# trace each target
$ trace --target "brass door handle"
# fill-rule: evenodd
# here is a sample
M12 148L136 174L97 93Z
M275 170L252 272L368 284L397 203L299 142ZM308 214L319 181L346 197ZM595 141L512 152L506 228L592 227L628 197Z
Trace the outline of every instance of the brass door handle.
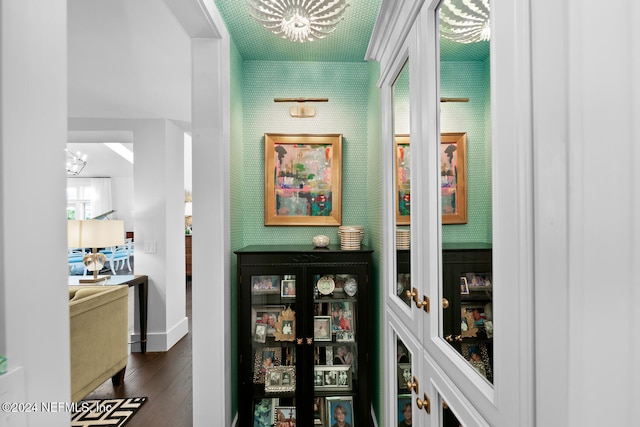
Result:
M416 306L420 309L424 309L425 312L429 313L430 309L430 301L428 297L424 296L422 301L416 301Z
M296 344L298 345L302 345L303 343L303 338L297 338L296 340Z
M306 341L307 345L312 345L313 343L313 338L306 338Z
M424 392L424 400L423 400L419 398L416 399L416 403L418 407L419 410L425 409L428 414L430 414L430 400L428 396Z
M449 342L453 342L454 341L452 335L447 335L445 338L445 340Z
M407 290L406 293L407 298L412 299L418 298L417 297L418 293L416 288L413 288L413 290Z
M442 298L442 308L445 309L449 308L449 302L446 298Z
M424 296L423 295L423 300L420 300L418 296L418 291L416 288L412 288L412 290L407 290L406 292L406 296L411 299L413 299L414 302L419 309L423 309L428 313L430 309L430 302L428 297Z
M407 380L407 387L411 393L412 390L413 391L417 394L419 393L419 385L417 380L415 376L413 376L413 382L409 380L408 382Z

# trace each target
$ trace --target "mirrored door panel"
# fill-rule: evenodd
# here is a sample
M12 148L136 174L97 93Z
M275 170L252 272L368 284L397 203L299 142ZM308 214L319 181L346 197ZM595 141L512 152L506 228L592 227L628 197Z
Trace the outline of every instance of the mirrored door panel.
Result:
M409 134L410 128L409 65L409 59L404 64L392 87L394 140L393 149L393 165L395 220L396 266L396 296L409 307L411 302L410 293L412 289L411 282L410 255L411 173L410 139Z
M439 71L440 113L438 117L440 130L439 147L430 152L439 155L440 169L440 233L441 249L440 278L441 282L440 329L441 337L453 347L487 381L492 382L494 373L493 356L493 293L495 288L492 273L492 185L490 87L489 0L443 0L439 8ZM461 15L461 11L476 17L472 20Z

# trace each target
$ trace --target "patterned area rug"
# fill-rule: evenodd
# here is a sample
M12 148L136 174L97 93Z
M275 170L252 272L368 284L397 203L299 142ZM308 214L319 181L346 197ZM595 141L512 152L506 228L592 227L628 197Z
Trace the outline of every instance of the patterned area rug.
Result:
M147 397L136 397L134 398L121 398L90 400L85 400L78 402L77 411L73 413L71 421L71 427L92 427L103 426L120 427L126 424L147 400Z

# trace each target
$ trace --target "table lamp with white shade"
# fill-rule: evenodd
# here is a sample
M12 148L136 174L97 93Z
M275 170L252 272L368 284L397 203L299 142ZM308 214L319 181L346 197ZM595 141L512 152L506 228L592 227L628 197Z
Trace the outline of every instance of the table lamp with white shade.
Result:
M185 234L191 234L192 230L192 202L186 200L185 205Z
M84 257L83 262L89 271L93 271L93 278L89 279L81 279L79 283L95 283L110 278L110 275L102 276L98 276L98 273L104 265L106 261L105 255L98 252L98 248L102 248L120 245L124 244L124 221L120 220L68 220L68 248L91 248L93 252Z

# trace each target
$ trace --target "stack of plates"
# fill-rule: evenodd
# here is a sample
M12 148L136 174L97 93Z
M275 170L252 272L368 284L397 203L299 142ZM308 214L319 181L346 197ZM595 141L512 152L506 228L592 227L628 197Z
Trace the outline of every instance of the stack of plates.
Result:
M341 250L359 250L362 241L364 237L364 226L340 226L338 230L338 234L340 238Z
M410 230L408 229L399 229L399 227L396 231L396 243L397 249L410 249Z

